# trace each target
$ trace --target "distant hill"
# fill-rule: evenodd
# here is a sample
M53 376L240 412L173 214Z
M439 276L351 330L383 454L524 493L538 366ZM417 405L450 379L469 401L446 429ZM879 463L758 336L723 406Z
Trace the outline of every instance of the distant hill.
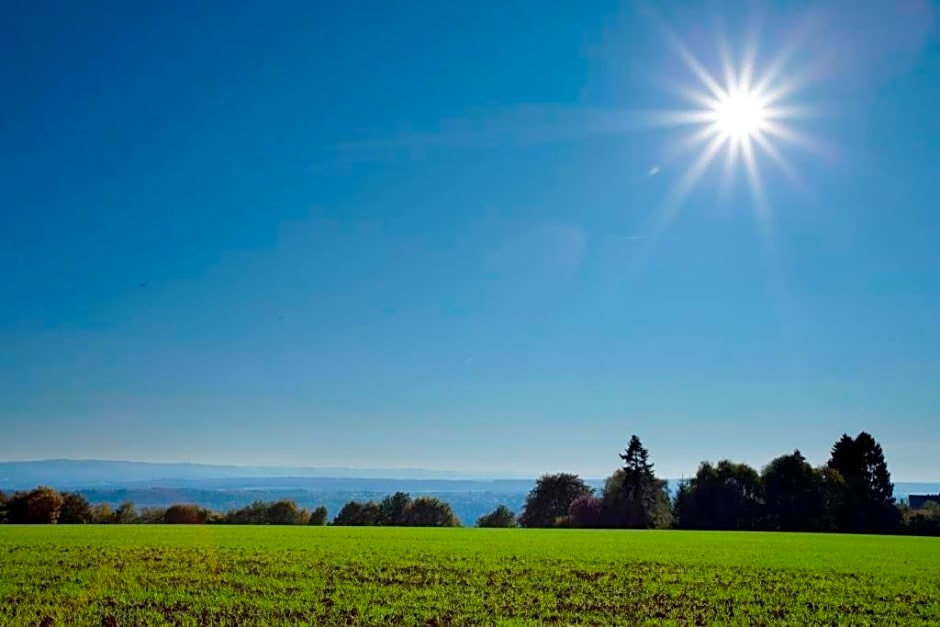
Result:
M366 468L216 465L191 463L163 463L103 460L48 459L32 461L0 461L0 490L25 489L47 484L58 489L106 487L172 487L216 490L255 489L286 489L329 490L382 492L401 489L418 492L437 491L514 491L531 489L535 477L514 477L498 473L475 473L409 468ZM895 493L898 498L906 498L907 494L937 493L940 489L940 482L896 482ZM591 485L599 489L603 484L603 479L585 479ZM670 490L674 492L678 485L678 480L669 480Z
M97 460L60 460L21 462L0 462L0 490L12 491L46 485L62 490L77 490L94 503L106 502L115 506L124 501L133 501L138 507L165 506L175 503L193 503L220 511L244 506L256 500L292 499L304 507L327 506L332 518L348 500L377 500L397 491L439 497L449 502L464 525L472 525L476 518L501 504L509 505L518 512L535 479L473 477L462 473L412 469L371 469L227 466L184 463L155 463Z
M189 463L158 463L127 461L51 459L47 460L0 462L0 489L20 489L42 484L63 488L73 486L121 485L134 483L195 482L211 481L237 483L243 479L293 478L297 480L314 478L407 479L467 480L496 479L497 475L491 475L420 469L321 467L291 467L216 465Z

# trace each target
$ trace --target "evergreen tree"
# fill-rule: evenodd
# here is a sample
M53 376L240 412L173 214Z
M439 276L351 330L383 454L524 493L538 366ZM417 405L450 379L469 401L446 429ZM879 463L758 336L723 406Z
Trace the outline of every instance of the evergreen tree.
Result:
M894 506L893 486L882 448L878 442L867 432L861 432L855 439L845 434L833 445L828 467L838 472L845 481L845 496L836 515L837 526L842 530L867 532L890 531L898 522L899 517Z
M665 482L655 477L653 464L649 460L649 452L642 444L638 436L632 435L625 452L619 454L624 466L608 479L605 485L604 500L605 517L609 526L639 528L670 526L671 522L671 506Z

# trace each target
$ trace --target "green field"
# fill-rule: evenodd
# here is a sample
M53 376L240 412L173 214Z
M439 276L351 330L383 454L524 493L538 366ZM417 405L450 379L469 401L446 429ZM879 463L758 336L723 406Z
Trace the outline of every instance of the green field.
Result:
M631 624L667 621L680 624L940 624L940 538L715 532L437 529L177 526L0 526L0 625L67 624L110 625L149 624L311 624Z

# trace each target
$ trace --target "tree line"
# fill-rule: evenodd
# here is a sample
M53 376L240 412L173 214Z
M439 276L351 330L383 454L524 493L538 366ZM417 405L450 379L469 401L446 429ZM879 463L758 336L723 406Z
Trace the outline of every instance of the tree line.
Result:
M293 500L282 500L269 502L257 501L244 507L223 512L215 512L191 503L174 504L168 507L145 507L138 510L133 502L127 501L114 508L107 503L92 504L79 492L59 492L47 486L41 486L32 490L17 492L11 495L0 492L0 522L11 524L240 524L263 525L327 525L327 508L321 505L310 511L300 508Z
M424 496L412 499L408 493L397 492L377 502L373 501L363 502L351 501L345 504L331 524L338 526L397 526L430 527L457 527L461 525L450 505L434 497Z
M287 499L269 502L257 501L244 507L223 512L214 512L206 508L190 503L175 504L168 507L145 507L138 510L133 502L127 501L113 509L108 503L91 504L80 492L59 492L47 486L41 486L28 491L22 491L9 495L0 492L0 523L19 524L218 524L271 525L328 525L328 512L326 506L319 506L310 511L300 507L292 500ZM439 499L426 496L412 498L408 493L398 492L378 502L348 502L330 524L337 526L428 526L449 527L460 526L460 522L449 505Z
M577 475L565 473L543 475L528 496L519 519L504 507L479 519L478 526L569 527L592 528L670 528L712 530L757 530L940 535L940 506L935 503L916 510L895 502L890 474L881 445L864 431L853 438L845 434L832 446L827 464L814 468L798 450L775 458L759 472L748 465L727 460L701 463L694 477L682 482L674 499L670 497L665 481L656 477L648 451L634 434L620 457L622 464L605 482L598 494Z
M670 496L666 481L657 477L649 453L635 434L620 455L621 464L597 491L574 473L543 474L528 495L519 517L504 504L475 521L478 527L671 528L713 530L759 530L940 535L940 505L929 503L925 508L913 509L895 502L891 478L881 445L864 431L853 438L845 434L832 446L827 464L816 468L798 451L775 458L760 470L728 460L701 463L694 477L682 482L674 499ZM90 523L306 525L328 525L326 506L307 511L291 500L259 502L225 512L214 512L193 504L178 504L165 508L146 507L139 510L129 501L113 509L106 503L92 505L78 492L60 492L43 486L10 495L0 492L0 522L15 524L86 524ZM340 526L421 526L452 527L461 526L450 505L437 498L397 492L379 501L348 501L329 524Z

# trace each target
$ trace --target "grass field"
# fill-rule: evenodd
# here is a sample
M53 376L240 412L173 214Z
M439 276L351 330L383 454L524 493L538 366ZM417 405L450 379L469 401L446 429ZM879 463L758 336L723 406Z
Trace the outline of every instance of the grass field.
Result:
M664 621L682 624L940 624L940 538L791 534L628 531L137 526L27 527L0 526L0 625L71 624L104 625L159 624L207 625L334 624L639 624Z

